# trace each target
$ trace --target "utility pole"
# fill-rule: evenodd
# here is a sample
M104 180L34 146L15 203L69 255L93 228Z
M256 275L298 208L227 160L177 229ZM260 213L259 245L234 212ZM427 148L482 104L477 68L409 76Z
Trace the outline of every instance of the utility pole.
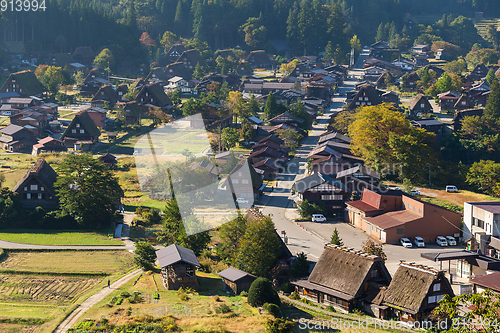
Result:
M429 164L429 185L431 185L431 164Z

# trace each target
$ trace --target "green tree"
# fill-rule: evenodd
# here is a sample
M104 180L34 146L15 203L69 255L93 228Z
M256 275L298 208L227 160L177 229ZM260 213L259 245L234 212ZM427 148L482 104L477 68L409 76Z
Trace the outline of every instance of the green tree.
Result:
M361 50L361 43L357 36L358 35L354 35L351 39L350 41L350 45L353 50L354 48L355 53L354 55L356 59L359 54L360 54Z
M59 90L59 86L69 83L69 79L61 67L52 66L48 66L44 72L39 78L40 83L50 92L56 94Z
M245 234L241 240L233 265L237 268L249 273L261 276L266 276L271 266L279 255L281 251L278 236L275 231L274 224L270 217L263 217L248 224Z
M330 243L335 245L342 246L343 246L343 244L342 240L339 236L339 234L337 228L335 228L333 233L331 237Z
M240 27L240 31L244 34L244 39L246 44L251 47L255 47L264 41L266 37L267 30L263 23L262 12L259 17L249 17L245 23Z
M292 262L291 269L292 275L295 277L301 277L309 275L310 263L307 259L307 255L303 252L301 252L297 254L296 259Z
M195 67L193 74L193 78L198 79L198 80L204 77L202 76L205 76L205 73L202 67L199 62L198 62L196 66Z
M230 127L227 127L222 130L221 139L224 146L227 150L231 149L231 148L235 147L239 140L240 135L239 134L238 130L235 129Z
M106 48L105 48L96 56L93 62L96 65L102 68L108 67L113 68L115 65L115 60L113 54L110 49Z
M268 95L265 106L263 115L265 120L269 120L273 118L278 115L278 106L274 96L271 91Z
M367 253L370 254L381 257L385 262L387 258L387 257L383 250L383 245L379 244L376 244L373 240L369 239L368 240L364 242L362 246L362 250Z
M269 319L266 323L265 329L266 327L265 333L292 333L294 329L295 325L296 324L292 321L281 318L275 318L273 319Z
M13 222L18 220L20 216L23 209L15 193L13 193L8 187L4 187L0 189L0 227L5 227L14 225Z
M245 142L249 142L253 137L253 132L254 132L252 124L249 120L245 118L241 123L241 136Z
M482 160L475 163L470 167L466 177L466 182L471 185L475 187L479 190L492 195L497 195L500 193L495 193L498 185L500 181L500 163L496 163L491 160Z
M487 74L485 80L486 78L487 83L491 85L493 80L494 79L496 78L495 74L495 70L494 69L490 69Z
M497 78L495 77L494 77L491 82L490 91L489 97L488 97L484 112L485 117L490 117L495 119L499 119L500 117L500 86Z
M158 241L164 245L167 246L175 244L191 249L198 256L208 245L210 243L211 237L208 231L200 232L187 236L186 230L182 218L182 216L177 203L177 199L175 197L168 200L163 211L163 230L156 233ZM191 221L186 221L191 224L196 223L201 226L202 223L195 221L195 217L186 212L186 216L190 215Z
M253 281L249 289L248 296L248 304L253 307L258 307L262 306L266 303L281 305L280 299L276 291L273 286L272 282L266 278L260 277Z
M217 249L217 253L224 262L229 263L234 260L235 256L237 252L240 241L243 237L245 233L247 226L248 221L247 221L246 217L238 213L238 217L231 221L222 225L218 228L220 241Z
M280 129L276 131L276 135L281 139L284 141L283 146L287 148L290 148L292 151L296 149L300 143L301 138L302 140L302 135L296 131L292 129Z
M244 115L245 110L245 106L243 98L241 92L235 91L230 91L226 100L227 105L233 113L237 121L238 117L242 118Z
M154 265L156 258L156 251L154 247L150 243L146 241L146 242L136 242L136 248L134 252L134 263L138 266L144 271L154 271Z
M86 227L100 227L108 224L113 221L114 216L122 191L115 176L112 171L99 160L88 154L73 155L69 153L64 159L57 169L58 173L58 177L55 186L61 209L63 213L71 215L79 225Z
M85 75L83 71L77 71L77 72L73 74L73 80L74 80L76 84L81 84L85 79Z
M486 333L497 332L498 328L496 324L498 320L498 310L500 307L500 294L496 293L489 289L479 293L458 295L452 298L450 295L444 295L444 298L439 302L437 307L433 310L433 314L444 320L448 320L453 326L447 331L454 333L473 333L479 330ZM465 312L461 311L463 307L471 310ZM470 325L462 325L462 323L471 323ZM472 323L478 323L477 326ZM458 323L458 326L453 324Z
M160 41L160 43L163 47L166 53L178 40L178 36L170 31L165 31Z

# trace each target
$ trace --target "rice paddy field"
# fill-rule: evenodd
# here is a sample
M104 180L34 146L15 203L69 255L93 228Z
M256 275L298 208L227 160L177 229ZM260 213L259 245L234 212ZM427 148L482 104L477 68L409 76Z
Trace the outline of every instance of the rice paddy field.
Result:
M6 251L0 262L0 323L0 332L29 332L44 333L52 332L68 313L84 300L107 285L107 279L116 280L134 267L132 260L133 255L125 251L60 251L38 252Z

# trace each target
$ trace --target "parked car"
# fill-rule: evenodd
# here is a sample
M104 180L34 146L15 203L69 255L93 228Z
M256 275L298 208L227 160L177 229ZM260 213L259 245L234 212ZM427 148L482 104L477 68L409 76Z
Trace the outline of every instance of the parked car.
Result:
M443 247L446 246L448 246L448 243L446 238L442 236L437 236L436 241L437 244Z
M326 221L326 217L322 214L313 214L312 217L312 222L324 222Z
M412 195L420 195L420 191L416 190L411 190L410 193Z
M418 247L425 247L425 243L423 239L423 238L416 236L418 237L414 237L414 244Z
M402 246L406 248L412 248L412 244L410 240L407 238L401 238L401 240L400 241Z
M238 204L247 204L249 203L248 200L247 200L243 198L237 198L236 201Z
M457 193L458 191L457 187L453 185L450 185L446 186L446 192L453 193Z
M450 236L446 236L446 240L447 240L449 246L455 246L457 245L456 240L454 237Z

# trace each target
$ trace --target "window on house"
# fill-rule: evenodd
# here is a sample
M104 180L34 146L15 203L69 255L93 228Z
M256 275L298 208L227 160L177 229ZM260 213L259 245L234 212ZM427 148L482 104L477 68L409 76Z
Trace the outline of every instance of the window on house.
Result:
M81 134L85 133L84 129L80 129L80 134Z
M77 122L76 127L79 128L80 126L79 122L78 124Z
M145 96L149 96L147 91L145 94Z
M72 133L76 133L76 129L72 129Z
M371 102L367 102L367 105L371 105Z
M444 298L444 295L437 295L436 298L436 302L438 302Z
M328 201L339 200L343 200L343 196L341 195L321 195L321 200Z
M27 193L26 195L26 199L31 199L31 193Z
M433 292L436 292L441 290L440 287L441 284L439 283L437 283L433 285Z
M248 179L242 179L242 184L249 184L249 183Z
M43 186L39 189L42 191L44 191L44 187Z
M30 185L30 190L33 191L37 191L38 189L38 185Z
M397 234L404 234L404 228L397 228Z
M233 179L232 182L234 184L238 184L239 182L239 180L237 179Z
M417 207L415 205L413 208L414 211L417 211Z
M372 231L375 231L376 229L376 228L373 224L372 226Z
M408 208L411 209L412 209L412 208L411 204L408 204Z
M429 296L428 298L428 302L429 304L436 303L436 296Z
M371 276L372 278L376 278L377 276L377 270L372 270L371 272Z
M419 209L419 213L422 213L422 209Z
M42 198L42 193L38 193L38 199L41 200Z
M29 189L26 187L24 187L24 191L27 191Z
M422 107L420 108L424 108L425 106L425 104L423 102L420 106Z
M462 105L466 105L466 101L462 101Z

